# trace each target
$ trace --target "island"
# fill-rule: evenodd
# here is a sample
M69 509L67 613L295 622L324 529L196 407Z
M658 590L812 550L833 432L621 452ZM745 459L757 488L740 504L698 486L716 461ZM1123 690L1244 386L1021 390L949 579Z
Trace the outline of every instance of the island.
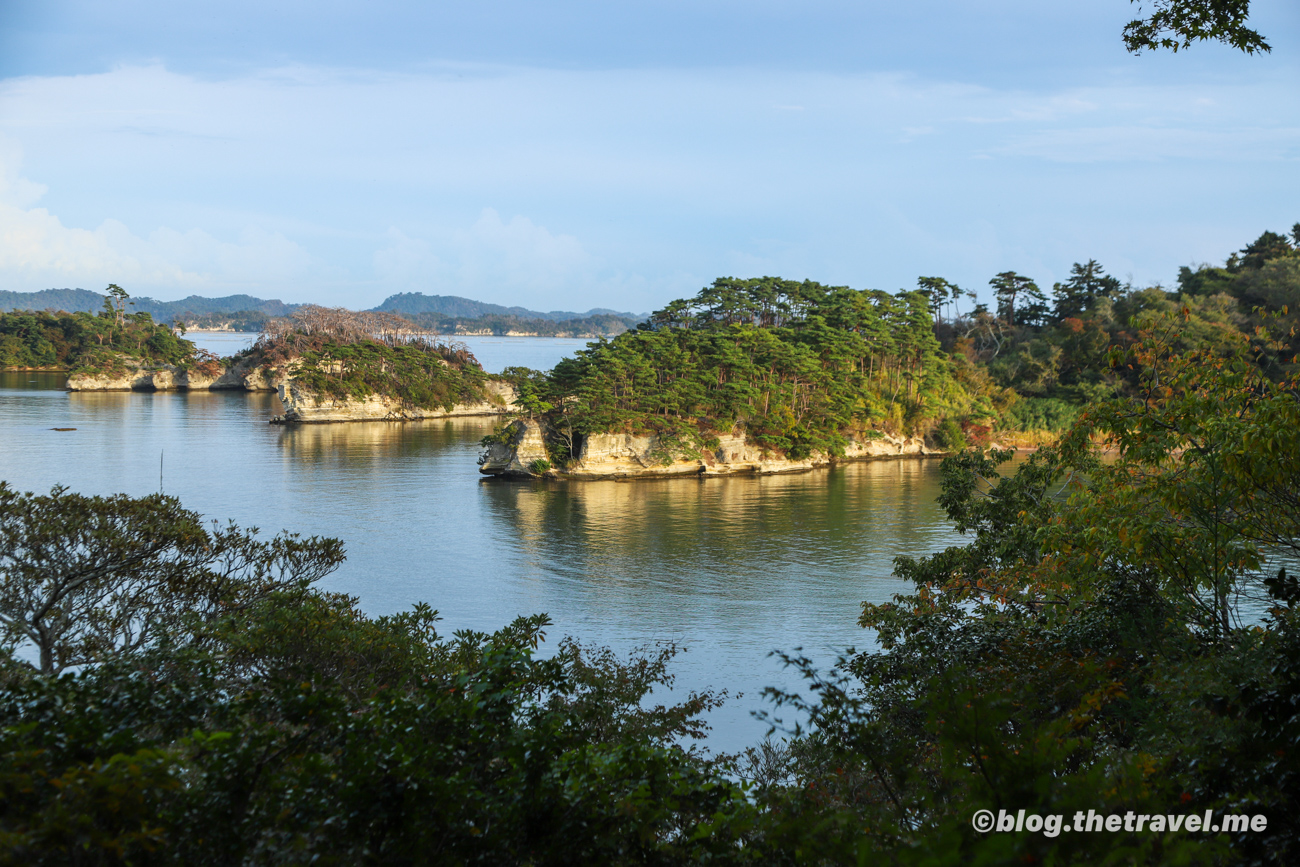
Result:
M182 330L154 322L148 312L127 313L124 294L114 295L112 286L101 313L23 312L0 314L0 349L7 368L68 371L68 391L149 391L240 390L250 392L277 391L285 411L270 421L283 424L380 420L394 421L506 413L513 407L514 391L509 382L488 375L463 343L440 340L399 315L301 305L288 317L269 319L252 347L230 358L219 358L184 339Z
M285 412L270 421L280 424L386 420L399 421L465 416L505 414L514 407L514 390L509 383L486 373L464 343L442 340L419 331L404 317L390 313L358 312L307 305L296 311L291 318L271 321L248 353L261 367L275 371L280 378L277 388Z
M927 296L918 290L893 294L772 278L744 280L724 277L689 300L674 301L632 331L591 344L547 373L513 373L519 416L485 439L479 471L492 476L544 476L574 480L694 475L707 476L800 472L848 461L947 454L964 445L971 431L988 429L999 413L996 401L968 385L970 371L939 346Z

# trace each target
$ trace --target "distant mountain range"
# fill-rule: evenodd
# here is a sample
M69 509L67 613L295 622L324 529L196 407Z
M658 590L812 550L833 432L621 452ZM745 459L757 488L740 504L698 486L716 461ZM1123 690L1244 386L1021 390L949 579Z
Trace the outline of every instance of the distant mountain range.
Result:
M635 321L643 320L645 315L599 308L580 313L567 311L539 312L520 307L509 307L456 296L426 295L419 293L400 293L390 297L371 310L409 315L432 313L463 319L476 319L489 315L496 315L561 322L601 315L608 315ZM148 313L158 321L170 321L179 318L250 311L272 316L286 316L302 305L285 303L277 299L266 300L244 294L214 298L192 296L178 301L164 302L145 297L132 297L130 310ZM70 312L102 310L105 295L82 289L48 289L29 293L0 291L0 310L62 310Z
M128 310L132 312L148 312L156 321L170 321L180 317L210 314L229 314L247 311L259 312L269 316L285 316L300 306L276 300L267 300L245 295L234 295L217 298L191 296L178 301L164 302L145 297L130 297ZM96 312L103 308L104 294L82 289L49 289L30 293L0 291L0 310L60 310L70 312Z
M402 293L391 296L373 310L377 312L389 312L407 315L434 313L457 318L475 319L488 315L515 316L524 319L542 319L557 322L588 318L599 315L608 315L639 321L647 317L642 314L618 311L606 308L594 308L585 312L558 311L540 312L516 306L510 307L455 296L425 295L421 293Z

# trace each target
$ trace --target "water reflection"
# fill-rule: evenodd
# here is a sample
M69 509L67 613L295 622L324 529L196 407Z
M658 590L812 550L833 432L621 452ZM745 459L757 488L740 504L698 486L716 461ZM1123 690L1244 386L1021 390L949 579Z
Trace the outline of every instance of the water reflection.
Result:
M459 448L466 440L475 442L492 429L495 420L471 417L403 422L354 422L339 424L314 424L278 427L278 444L284 458L295 463L328 464L340 471L350 473L373 471L379 465L394 461L403 464L415 458L431 457L451 447Z
M736 581L767 581L775 573L798 572L837 581L882 549L898 551L923 549L935 543L937 479L932 467L920 460L863 463L798 475L697 479L672 479L629 482L518 483L485 480L483 487L493 518L507 524L518 537L529 541L562 571L584 574L606 573L641 574L660 580L667 575L711 575L722 591Z
M713 715L718 749L736 749L761 736L764 728L749 717L766 685L790 685L790 677L766 656L771 649L803 647L827 660L835 647L865 642L856 622L862 600L883 601L902 587L890 575L893 556L936 550L955 538L933 501L938 491L937 462L912 460L867 463L791 476L569 483L485 480L477 472L478 441L495 424L492 418L279 427L266 424L279 402L270 393L64 393L60 374L8 373L0 382L0 477L19 489L42 491L61 483L81 492L147 494L162 487L197 512L249 526L342 538L349 558L323 585L358 596L365 611L383 615L425 600L444 613L443 631L497 628L520 614L547 612L556 622L550 636L571 634L624 649L653 640L678 639L691 649L676 668L681 688L724 687L747 694Z
M62 389L66 381L66 374L58 372L42 371L0 371L0 389L7 390L39 391L46 390Z
M718 745L729 750L760 737L764 730L749 714L763 705L758 696L765 685L798 686L794 678L766 655L772 650L802 648L827 664L845 645L865 646L869 637L855 625L863 600L884 601L905 587L891 576L893 556L937 550L956 539L935 502L939 480L936 461L907 460L864 463L799 475L574 483L484 480L479 487L496 538L508 538L520 577L529 583L529 595L544 605L556 601L579 628L567 630L626 647L644 641L669 638L684 640L692 649L679 665L681 687L724 686L747 695L714 714Z

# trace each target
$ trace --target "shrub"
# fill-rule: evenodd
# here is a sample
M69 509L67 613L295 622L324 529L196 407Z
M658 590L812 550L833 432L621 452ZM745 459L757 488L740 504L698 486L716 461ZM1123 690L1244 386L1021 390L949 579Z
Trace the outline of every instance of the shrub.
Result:
M1003 413L1001 426L1005 429L1028 431L1046 431L1056 433L1063 431L1073 424L1081 408L1058 398L1023 398Z
M934 439L939 448L949 451L964 451L968 444L966 437L960 424L957 420L950 417L943 420L935 430L933 434Z

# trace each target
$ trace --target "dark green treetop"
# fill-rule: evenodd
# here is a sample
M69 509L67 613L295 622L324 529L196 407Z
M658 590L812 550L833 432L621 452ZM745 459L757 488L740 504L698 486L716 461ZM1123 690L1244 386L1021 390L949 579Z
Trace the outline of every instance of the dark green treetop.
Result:
M1271 52L1271 47L1258 32L1246 26L1250 0L1150 0L1151 12L1147 17L1134 19L1125 26L1123 36L1126 48L1134 54L1153 49L1168 49L1174 52L1191 47L1193 41L1218 41L1249 54ZM1130 0L1138 4L1140 14L1142 0Z

